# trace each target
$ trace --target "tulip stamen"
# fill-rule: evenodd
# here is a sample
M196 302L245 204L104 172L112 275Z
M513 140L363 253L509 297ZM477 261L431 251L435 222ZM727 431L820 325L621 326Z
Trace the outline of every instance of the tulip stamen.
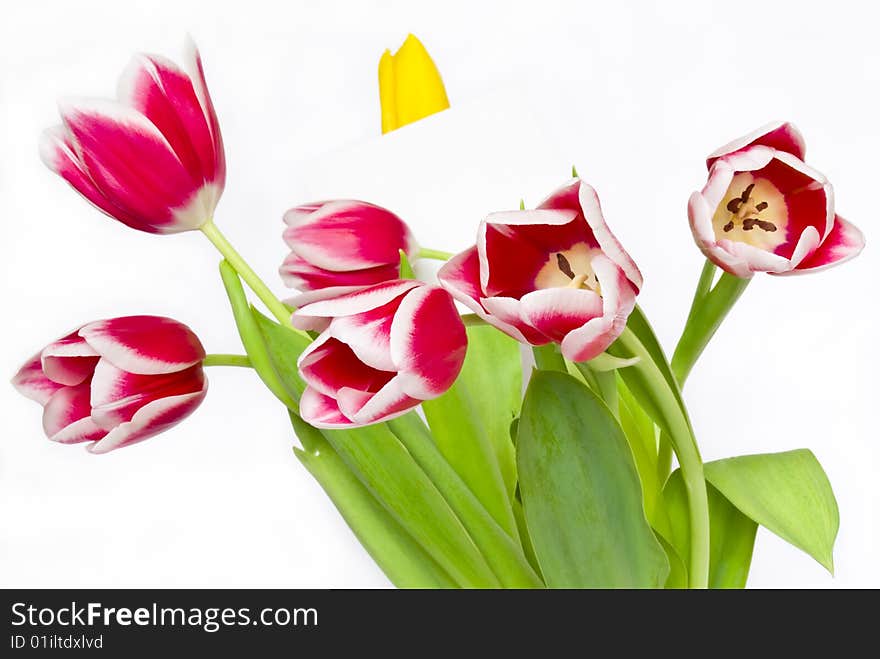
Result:
M743 231L751 231L756 227L767 232L774 232L778 229L775 224L753 216L769 208L769 204L765 200L755 204L750 198L756 184L752 183L746 187L738 198L731 199L726 206L727 210L734 216L721 229L726 233L731 232L740 222Z
M561 253L556 253L557 264L560 271L571 279L574 280L576 276L575 275L567 258Z

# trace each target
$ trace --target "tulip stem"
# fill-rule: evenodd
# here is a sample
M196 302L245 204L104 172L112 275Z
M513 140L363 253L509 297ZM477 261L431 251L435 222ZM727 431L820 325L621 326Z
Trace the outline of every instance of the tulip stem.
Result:
M533 352L537 369L545 371L557 371L567 373L568 371L564 358L559 351L554 343L549 343L545 345L533 347Z
M648 351L635 334L628 327L621 335L618 341L630 355L640 357L640 361L630 369L640 375L636 382L648 396L656 422L666 430L678 460L687 495L690 538L690 559L688 569L691 588L707 588L708 582L710 540L708 498L702 460L686 409L677 397L674 382L670 385Z
M425 248L420 248L416 256L417 258L448 261L454 254L444 251Z
M460 318L462 322L466 327L477 326L482 326L487 324L486 321L479 317L478 315L472 313L470 314L462 314Z
M203 366L219 366L242 367L252 368L252 365L248 355L227 354L207 354L203 361Z
M271 291L268 287L253 270L222 233L211 219L202 225L201 230L245 282L267 307L280 324L287 327L291 326L290 320L291 312Z
M700 279L691 309L683 331L672 357L671 367L678 384L682 387L695 363L727 315L746 288L751 280L740 278L724 272L713 288L709 289L714 273L714 266L707 262Z

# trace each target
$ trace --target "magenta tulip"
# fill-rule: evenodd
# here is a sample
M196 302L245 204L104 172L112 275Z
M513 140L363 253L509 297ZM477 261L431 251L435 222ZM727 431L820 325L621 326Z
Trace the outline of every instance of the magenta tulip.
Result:
M335 200L299 206L288 211L283 218L288 226L282 236L292 251L281 266L280 273L286 285L305 292L331 287L361 287L399 278L400 249L412 258L417 250L417 245L408 227L397 215L383 208L366 202L351 200Z
M205 397L208 386L201 367L205 352L198 338L188 327L171 319L152 316L132 316L90 323L47 346L26 363L13 378L13 384L20 392L43 406L43 427L50 440L62 443L92 442L88 448L92 453L103 453L147 439L173 426L194 411Z
M454 297L487 321L521 342L536 345L558 342L564 357L574 361L586 361L599 355L621 334L643 281L639 270L605 223L595 189L578 179L574 179L546 199L537 210L501 212L489 215L480 225L477 245L452 258L439 272L440 282Z
M742 278L750 278L756 272L784 275L816 271L841 263L856 256L864 246L864 238L859 229L836 214L832 186L823 175L804 163L805 148L802 136L791 123L775 123L762 128L719 149L708 157L709 179L702 191L693 193L688 203L688 215L695 240L706 257L729 273Z
M353 292L307 304L293 314L293 324L300 329L317 330L322 333L300 356L298 364L300 375L308 385L300 400L300 414L308 423L321 428L339 428L369 425L399 416L423 401L439 396L451 386L461 370L467 346L465 329L451 297L442 288L412 280L392 280Z
M165 234L197 229L210 220L224 187L226 166L219 125L207 88L200 58L194 44L188 42L187 73L165 58L149 55L136 56L121 78L117 101L73 101L59 105L63 124L47 130L41 142L41 155L45 163L101 211L133 228L147 232Z

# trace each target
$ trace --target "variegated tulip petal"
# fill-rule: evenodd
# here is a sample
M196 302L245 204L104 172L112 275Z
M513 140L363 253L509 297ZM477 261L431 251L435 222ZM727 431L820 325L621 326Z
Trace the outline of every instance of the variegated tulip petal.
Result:
M799 130L792 123L777 121L768 124L719 148L708 157L706 163L709 169L717 159L735 152L740 151L754 145L766 146L780 151L789 153L803 161L805 157L805 142Z
M307 387L300 398L300 414L304 421L317 428L324 428L328 429L352 427L354 423L340 412L336 399L326 395L311 387Z
M73 443L96 440L102 438L107 432L95 424L90 415L90 389L88 383L83 383L76 386L63 388L55 392L46 402L43 413L43 427L48 439L61 443Z
M98 354L118 368L134 374L156 374L169 373L186 369L202 361L205 356L204 348L196 335L185 325L169 318L154 316L130 316L89 323L78 332Z
M42 405L46 404L52 395L64 386L46 377L43 371L41 357L41 353L37 353L23 365L11 380L12 385L23 395Z
M822 243L808 256L797 265L796 269L783 274L795 274L819 271L847 261L858 255L864 247L865 241L863 233L854 225L836 214L832 230Z

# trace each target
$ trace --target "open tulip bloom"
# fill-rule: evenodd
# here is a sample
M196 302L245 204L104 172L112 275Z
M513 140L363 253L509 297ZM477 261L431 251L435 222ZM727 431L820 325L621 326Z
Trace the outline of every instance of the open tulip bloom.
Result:
M41 349L13 376L14 387L43 406L44 434L58 444L84 443L93 454L128 447L170 429L196 409L207 394L204 366L252 367L289 415L300 445L294 454L327 493L355 535L393 583L401 587L544 587L741 588L746 584L757 526L765 526L830 569L839 513L828 479L810 450L735 457L703 464L681 389L701 353L756 272L782 275L816 272L854 257L865 244L860 230L837 214L831 183L804 160L804 140L791 123L773 123L710 154L707 183L686 205L694 240L707 259L680 339L668 361L636 299L643 284L640 268L610 228L629 219L604 217L596 190L576 175L532 209L498 210L476 225L473 244L456 255L419 247L409 226L391 210L363 201L340 199L298 204L283 216L289 255L279 267L282 281L298 291L285 305L219 232L212 219L226 180L223 143L198 52L189 47L186 71L160 56L138 56L124 74L116 101L64 103L61 126L47 131L40 150L45 163L102 212L137 230L163 234L200 229L222 253L220 273L246 355L206 354L196 334L177 321L149 315L90 322ZM441 78L423 45L411 36L399 53L383 55L379 72L384 133L449 107ZM410 262L421 257L442 260L437 283L416 280ZM274 319L251 306L244 284L261 300ZM521 350L532 351L535 366L522 370Z

